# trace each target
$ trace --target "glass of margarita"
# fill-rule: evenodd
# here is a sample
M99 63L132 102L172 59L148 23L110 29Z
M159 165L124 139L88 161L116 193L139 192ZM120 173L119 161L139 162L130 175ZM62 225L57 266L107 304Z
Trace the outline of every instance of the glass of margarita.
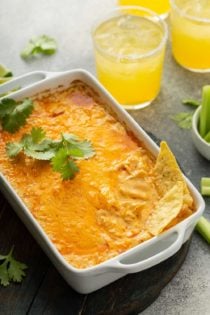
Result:
M165 22L157 15L153 12L145 8L134 6L124 6L114 10L107 16L100 20L95 26L92 33L95 53L96 69L97 75L100 81L123 106L127 109L137 109L142 108L148 105L155 99L159 92L164 58L165 46L167 35L167 28Z
M192 71L199 72L210 72L210 0L171 0L171 21L172 43L172 49L173 55L176 61L182 66Z
M165 18L167 17L170 10L170 5L169 0L118 0L119 5L132 5L145 7L155 12L163 18Z

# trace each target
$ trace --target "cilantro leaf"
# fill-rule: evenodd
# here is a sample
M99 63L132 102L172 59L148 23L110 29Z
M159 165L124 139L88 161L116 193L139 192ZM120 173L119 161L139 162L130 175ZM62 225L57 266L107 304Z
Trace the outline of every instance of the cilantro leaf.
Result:
M47 161L52 159L54 157L55 153L55 151L53 150L42 151L34 150L30 148L25 148L24 151L25 154L29 157L39 160Z
M96 153L92 150L92 146L90 142L86 140L85 141L79 142L76 144L74 145L78 148L77 149L82 151L83 153L83 158L89 158L94 156L95 154ZM77 159L81 158L79 156L75 156L75 153L71 155L76 159L77 157Z
M72 134L62 133L62 140L67 142L70 143L73 141L78 141L79 139L76 135Z
M33 127L31 131L31 136L32 140L34 143L38 143L44 139L46 134L44 130L43 129L39 127L37 128Z
M25 99L22 103L18 104L15 100L8 98L6 98L0 101L0 121L3 129L11 133L13 133L19 130L21 126L25 124L27 118L29 117L32 112L34 107L33 102L29 99Z
M4 286L10 285L9 284L9 277L7 268L7 264L8 264L6 260L0 265L0 284Z
M191 99L184 99L183 101L182 99L182 104L185 105L197 107L201 105L201 102L197 100Z
M15 142L13 143L7 143L6 146L6 151L8 156L12 158L13 157L17 156L22 150L23 149L23 145L24 144Z
M23 277L25 276L25 274L24 270L28 268L27 267L24 263L22 263L16 260L12 257L10 257L10 261L8 269L9 279L15 282L21 282Z
M75 164L74 160L82 159L86 159L92 157L95 153L90 142L86 140L84 141L80 141L79 138L74 135L70 134L61 134L61 140L53 140L45 137L45 133L42 128L33 127L29 134L22 135L20 142L6 143L6 149L7 155L12 158L16 156L22 151L27 156L40 160L50 160L53 170L61 173L61 175L64 180L68 179L72 179L79 170L78 166Z
M176 122L179 127L183 129L191 129L192 125L192 121L193 113L183 112L181 112L173 116L171 116L171 119Z
M53 142L52 140L48 139L44 139L45 135L44 129L40 128L33 127L30 134L25 134L21 139L19 143L15 142L6 144L6 151L9 157L13 157L17 156L22 150L27 156L40 160L50 160L55 154L55 149L51 146Z
M49 55L54 54L57 48L57 46L56 42L53 38L46 35L42 35L35 38L30 39L29 42L25 48L21 53L21 57L24 59L28 59L34 56L41 54Z
M88 141L87 140L83 141L79 141L79 140L75 135L69 134L65 134L65 132L62 136L63 146L67 148L68 150L69 155L70 155L75 159L88 158L92 157L95 153L92 149L91 143Z
M26 155L35 159L42 160L50 160L55 154L55 149L52 147L53 141L49 139L44 139L45 137L45 133L43 129L41 128L32 128L31 132L30 134L26 134L22 139L24 152Z
M10 284L10 281L17 282L21 282L24 276L25 276L25 271L23 270L27 269L27 265L16 260L14 258L12 255L13 252L13 248L12 248L9 253L8 255L3 255L5 256L0 255L0 261L4 261L0 264L0 284L4 286L6 286Z
M15 108L17 104L16 104L15 100L9 98L5 98L1 100L0 105L0 118L6 117L5 116L10 114Z
M71 158L69 158L69 154L67 149L63 148L61 148L61 150L60 148L54 157L53 157L51 162L53 170L59 172L64 180L71 179L72 179L79 170L79 169L77 166Z

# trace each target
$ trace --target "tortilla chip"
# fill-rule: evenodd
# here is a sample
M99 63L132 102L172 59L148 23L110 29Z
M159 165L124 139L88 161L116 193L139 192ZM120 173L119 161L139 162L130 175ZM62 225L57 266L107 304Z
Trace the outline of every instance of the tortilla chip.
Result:
M178 182L181 182L183 185L183 189L184 197L183 206L186 207L192 207L193 203L193 200L191 196L187 186L185 180L174 156L167 144L166 142L162 141L160 145L160 151L158 156L157 159L154 171L154 173L156 177L156 182L157 190L161 198L162 197Z
M183 186L182 182L179 181L160 199L157 205L148 218L146 224L146 228L151 234L155 236L161 233L168 224L175 218L176 218L182 208L183 204Z

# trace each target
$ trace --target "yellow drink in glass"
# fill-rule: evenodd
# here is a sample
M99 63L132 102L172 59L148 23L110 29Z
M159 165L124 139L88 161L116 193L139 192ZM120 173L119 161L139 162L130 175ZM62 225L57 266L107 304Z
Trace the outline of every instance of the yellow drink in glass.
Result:
M118 0L119 5L132 5L145 7L155 12L165 18L166 16L167 18L170 9L170 5L169 0Z
M159 92L163 65L166 37L167 39L167 30L164 22L150 11L144 9L140 9L136 7L126 7L112 11L111 15L96 26L93 32L93 38L95 49L96 70L99 80L124 107L128 109L136 109L144 107L148 105L155 99Z
M171 0L171 21L172 43L172 49L174 57L179 64L188 69L192 71L199 72L210 72L210 0Z

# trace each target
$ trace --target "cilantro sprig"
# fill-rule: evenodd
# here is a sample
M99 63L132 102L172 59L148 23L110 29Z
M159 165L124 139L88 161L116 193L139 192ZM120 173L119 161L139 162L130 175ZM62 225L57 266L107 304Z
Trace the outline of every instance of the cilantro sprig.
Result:
M7 286L9 285L11 281L14 282L20 283L25 275L25 271L23 270L27 269L27 265L16 260L13 256L13 248L14 250L13 246L12 248L8 254L6 255L0 255L0 284L6 287Z
M0 120L3 130L5 130L11 133L13 133L19 130L25 123L27 118L29 117L33 110L34 106L32 100L26 98L23 102L19 103L18 103L14 100L10 98L5 98L0 101Z
M185 129L191 129L192 125L192 120L194 112L180 112L174 115L171 115L170 117L180 128ZM184 105L190 106L195 108L196 107L200 106L201 102L197 100L193 99L183 99L182 102L183 106Z
M49 55L53 54L56 52L57 46L55 39L46 35L43 35L30 39L27 45L21 53L21 57L24 59L28 59L34 56L42 54Z
M6 145L6 149L8 156L12 158L16 156L23 150L24 154L35 159L44 160L49 160L53 157L55 152L53 147L53 143L52 140L48 139L44 139L45 137L45 132L41 129L43 128L32 128L31 133L29 134L24 134L20 141L21 142L15 142L7 143Z
M53 170L59 172L64 180L71 179L73 179L75 175L79 170L78 166L76 164L71 157L68 151L64 148L60 148L52 159L51 163L52 165Z
M171 119L176 122L179 127L183 129L191 129L192 123L193 113L185 112L181 112L173 116L171 116Z
M38 127L34 127L29 134L24 134L19 142L12 142L6 144L6 149L7 155L11 158L15 158L21 151L27 156L39 160L47 160L51 163L53 170L59 172L63 180L73 179L76 173L80 170L74 160L86 159L92 157L95 153L90 142L86 140L80 141L78 137L72 134L62 133L60 140L54 140L47 138L45 133L43 129Z

